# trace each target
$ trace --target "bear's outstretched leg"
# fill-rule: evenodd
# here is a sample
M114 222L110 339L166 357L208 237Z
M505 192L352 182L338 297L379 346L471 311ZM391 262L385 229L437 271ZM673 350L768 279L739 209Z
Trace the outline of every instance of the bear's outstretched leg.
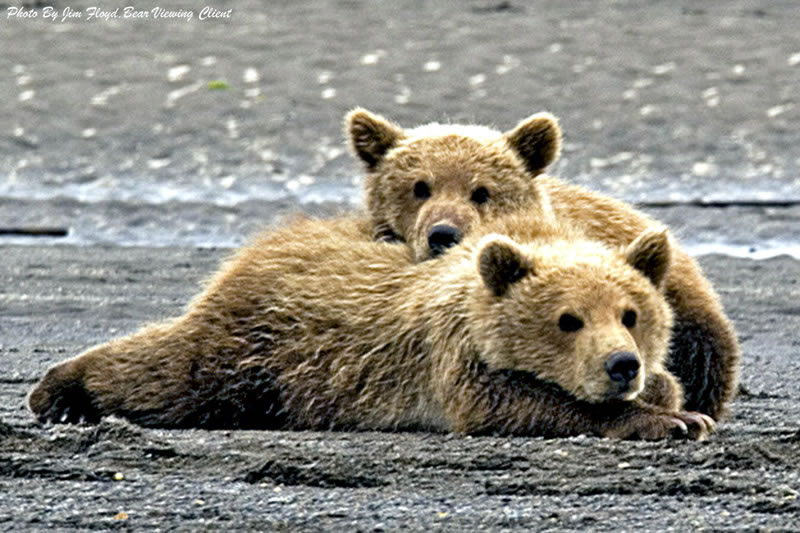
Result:
M445 405L455 431L472 434L507 434L537 435L547 437L563 437L583 434L615 438L653 440L674 437L704 440L717 428L713 419L700 413L672 410L638 401L614 401L602 403L591 403L578 400L558 387L538 380L529 374L511 371L487 372L477 365L466 371L474 377L454 384L450 400Z
M202 358L184 365L186 352L164 350L167 345L187 347L166 335L159 346L149 345L134 336L99 346L81 355L51 368L31 392L28 400L30 408L40 421L61 423L98 422L102 416L119 415L138 424L151 427L265 429L281 427L286 419L280 398L280 389L271 373L260 366L237 366L233 355L228 362L219 363L221 358L204 360L214 362L212 371ZM141 352L132 351L129 343L141 345Z
M123 416L143 425L168 425L165 413L174 413L178 404L185 408L191 404L182 398L187 389L181 375L174 370L183 360L178 343L172 343L164 328L151 327L130 336L95 347L80 355L52 367L30 393L28 400L29 407L39 420L45 422L97 422L102 416L113 415ZM172 344L175 351L164 349Z
M95 422L104 415L118 415L145 426L168 427L240 428L275 427L282 425L283 417L278 388L271 373L262 367L239 365L242 353L234 337L215 330L214 319L190 314L177 320L145 328L129 336L106 343L51 368L29 395L29 406L39 420L55 422Z

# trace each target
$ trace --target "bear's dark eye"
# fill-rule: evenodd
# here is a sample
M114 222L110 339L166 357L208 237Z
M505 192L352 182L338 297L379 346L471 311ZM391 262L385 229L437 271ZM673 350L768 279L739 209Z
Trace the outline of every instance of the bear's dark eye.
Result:
M579 318L573 315L565 313L560 316L559 321L559 328L564 332L574 332L580 330L584 325L583 321Z
M489 199L489 190L485 187L482 186L475 189L472 194L471 199L472 202L479 205L486 203Z
M623 313L622 321L623 325L628 328L632 328L636 326L637 320L637 313L632 310L628 310Z
M429 186L426 182L422 181L417 181L414 186L414 194L415 198L420 199L428 199L431 195L431 191Z

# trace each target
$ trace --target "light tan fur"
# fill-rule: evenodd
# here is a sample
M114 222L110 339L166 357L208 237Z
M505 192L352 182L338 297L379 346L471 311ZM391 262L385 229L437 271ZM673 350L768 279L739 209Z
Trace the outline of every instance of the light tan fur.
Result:
M419 262L433 256L428 236L434 225L446 224L466 236L474 225L501 215L528 203L539 205L543 216L553 216L582 228L588 237L614 246L629 244L643 231L659 224L630 205L540 173L559 156L561 131L555 117L546 113L534 114L506 133L479 126L433 124L407 130L363 109L358 109L347 115L346 126L352 151L365 165L366 205L376 234L380 239L406 241ZM673 244L673 265L665 281L667 299L676 316L668 367L684 385L687 407L719 419L727 413L738 388L741 353L734 328L727 318L717 295L693 258ZM487 188L488 198L478 206L471 198L479 187ZM417 198L414 185L423 181L429 189L429 198Z
M409 243L418 261L432 256L427 237L433 227L442 224L452 225L465 234L480 221L514 211L521 205L545 202L532 179L557 158L560 151L561 132L555 117L547 113L538 113L522 121L513 130L503 133L481 126L431 124L408 130L404 130L380 117L358 108L349 114L346 120L351 149L364 163L367 170L365 203L377 238L387 240L398 239ZM483 204L472 201L472 194L485 187L490 195L489 201ZM415 184L423 183L431 195L427 199L415 196Z
M366 220L301 221L263 236L237 253L190 305L185 315L91 349L50 369L29 396L29 405L40 420L94 420L103 415L116 414L146 425L178 427L240 427L397 430L401 429L556 436L587 434L625 438L663 438L682 433L702 439L715 428L711 418L680 410L680 387L663 367L672 316L659 289L670 264L670 241L665 230L648 230L627 247L609 248L587 241L569 226L531 223L531 214L522 212L475 229L472 237L437 261L415 262L408 248L364 239ZM619 390L603 367L610 354L622 350L633 354L641 366L640 376L630 390ZM566 312L582 319L582 329L562 332L559 321ZM622 323L625 311L635 310L639 318L634 326Z

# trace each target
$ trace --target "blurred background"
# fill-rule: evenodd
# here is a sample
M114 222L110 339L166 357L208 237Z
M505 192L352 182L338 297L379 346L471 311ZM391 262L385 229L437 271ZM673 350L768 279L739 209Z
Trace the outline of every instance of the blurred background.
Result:
M553 2L491 1L385 2L348 0L271 2L217 0L207 6L185 0L154 3L60 1L0 3L0 243L144 246L237 247L253 232L297 211L326 215L360 208L362 174L345 149L342 118L349 109L360 105L407 126L433 121L476 122L506 130L531 113L546 109L560 116L566 147L550 174L635 203L672 226L693 254L716 252L759 258L786 252L799 257L800 147L798 87L800 83L800 6L796 1L595 1Z

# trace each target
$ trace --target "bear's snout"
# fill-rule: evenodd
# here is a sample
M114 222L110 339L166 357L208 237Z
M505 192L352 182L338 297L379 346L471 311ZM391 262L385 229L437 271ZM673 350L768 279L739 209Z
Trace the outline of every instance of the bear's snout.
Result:
M627 391L630 387L631 382L637 377L641 366L638 358L634 353L624 351L612 353L605 362L605 368L612 382L619 388L620 392Z
M459 243L462 238L462 232L457 228L453 226L444 224L437 224L429 232L427 236L428 244L430 250L433 257L440 255L449 248Z

